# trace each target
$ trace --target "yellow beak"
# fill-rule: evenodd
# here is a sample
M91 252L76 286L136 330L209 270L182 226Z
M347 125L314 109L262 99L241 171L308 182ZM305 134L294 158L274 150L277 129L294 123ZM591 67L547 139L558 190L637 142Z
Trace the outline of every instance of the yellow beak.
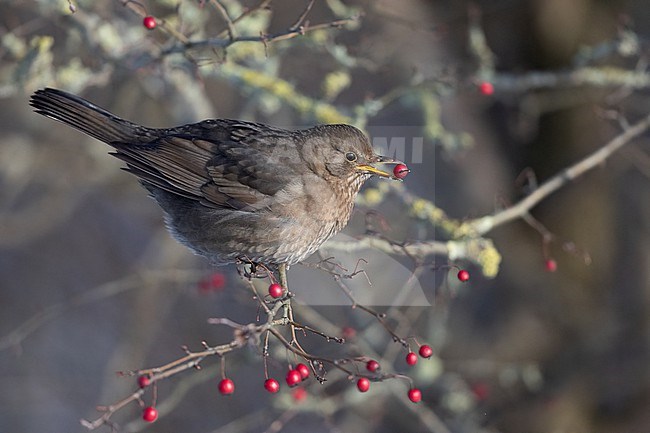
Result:
M373 174L382 177L386 178L390 178L393 177L392 174L388 173L370 165L364 164L360 164L356 166L356 170L361 172Z
M356 170L363 173L368 173L379 176L384 178L388 178L401 181L402 180L396 177L391 173L386 172L368 164L360 164L356 166ZM387 157L381 156L375 156L376 160L373 162L388 164L401 164L402 162Z

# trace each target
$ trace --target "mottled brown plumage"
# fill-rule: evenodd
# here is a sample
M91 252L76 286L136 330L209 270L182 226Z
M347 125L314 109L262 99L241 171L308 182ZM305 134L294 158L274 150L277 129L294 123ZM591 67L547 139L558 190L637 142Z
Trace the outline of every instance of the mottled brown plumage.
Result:
M392 178L390 174L373 167L372 163L392 161L374 154L367 138L360 130L348 125L323 125L303 130L292 131L244 121L217 119L171 128L147 128L122 119L77 96L56 89L42 89L33 94L30 103L38 113L62 122L112 146L116 151L112 154L126 163L126 170L136 175L164 211L167 226L176 238L195 252L219 263L243 260L270 265L298 263L316 251L320 245L343 228L349 220L355 197L364 181L373 175Z

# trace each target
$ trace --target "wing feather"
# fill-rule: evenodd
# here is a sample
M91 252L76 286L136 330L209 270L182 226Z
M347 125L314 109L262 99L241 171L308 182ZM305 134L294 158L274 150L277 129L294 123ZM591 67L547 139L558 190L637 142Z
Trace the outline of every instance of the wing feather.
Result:
M268 199L291 182L292 178L288 155L297 154L292 132L257 124L231 121L207 121L175 129L161 130L159 137L147 143L111 143L117 151L114 155L128 164L126 170L137 176L142 182L183 197L195 200L208 207L220 208L224 207L247 211L254 211L267 207Z

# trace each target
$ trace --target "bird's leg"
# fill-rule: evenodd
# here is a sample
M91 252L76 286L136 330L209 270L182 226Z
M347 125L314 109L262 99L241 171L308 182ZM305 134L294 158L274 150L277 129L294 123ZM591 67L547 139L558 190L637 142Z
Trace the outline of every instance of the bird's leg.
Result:
M278 269L280 284L287 295L289 293L288 286L286 270L286 263L281 263L278 267ZM283 318L285 321L289 321L291 314L290 309L291 311L290 296L286 296L283 302Z
M293 345L302 351L305 352L301 346L297 339L296 332L295 324L291 303L291 296L287 296L283 304L284 309L283 314L283 319L287 320L290 325L291 333L291 340L290 344ZM278 268L280 283L288 295L289 291L287 277L287 267L286 263L281 263Z
M274 322L280 324L285 325L289 323L290 311L290 297L286 296L281 302L282 306L282 317ZM279 281L285 293L289 294L288 293L288 286L286 272L286 263L281 263L278 267Z
M291 296L290 296L286 296L283 302L283 320L290 324L291 334L291 340L290 344L295 346L304 352L304 350L299 343L297 339L295 326L292 324L295 323L291 303ZM281 285L287 294L289 295L289 292L287 276L287 267L286 263L281 263L278 267L279 279Z
M288 291L287 273L287 268L286 263L281 263L278 268L280 283L282 287L285 291Z

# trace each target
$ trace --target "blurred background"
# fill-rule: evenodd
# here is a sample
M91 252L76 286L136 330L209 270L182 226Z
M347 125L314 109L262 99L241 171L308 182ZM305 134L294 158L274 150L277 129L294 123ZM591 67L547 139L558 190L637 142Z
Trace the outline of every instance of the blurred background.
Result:
M598 149L648 113L650 9L644 1L551 0L519 1L317 0L303 21L305 36L288 32L307 8L308 1L76 1L2 0L0 4L0 350L0 423L4 432L84 432L78 420L98 418L96 406L114 403L137 389L135 379L115 372L162 365L183 355L181 345L200 351L202 341L215 345L232 340L232 329L207 324L208 317L226 317L241 323L251 323L260 312L233 266L215 268L176 243L166 232L159 209L103 144L33 113L27 102L32 91L48 86L75 92L123 117L148 126L170 126L215 117L253 120L285 127L305 127L320 123L352 122L376 137L404 137L410 173L401 188L369 182L345 235L363 236L370 209L374 227L396 242L446 240L451 236L412 212L404 197L409 193L432 202L450 218L462 220L488 215L529 194L534 181L522 182L522 173L531 168L539 184ZM405 351L369 316L340 302L307 302L296 309L300 320L349 339L343 346L304 336L304 345L318 355L337 357L365 355L379 359L385 371L407 372L423 392L423 403L409 403L403 381L375 382L365 395L343 376L333 371L324 385L306 382L307 398L299 399L288 388L273 396L263 391L264 368L258 347L244 348L226 357L226 369L238 388L232 397L218 396L219 359L205 359L202 371L190 371L159 383L156 397L147 391L143 403L155 402L162 416L153 425L141 422L139 405L133 403L112 417L122 431L243 432L301 432L646 432L650 431L650 163L648 134L644 134L597 168L539 203L530 213L554 235L550 243L522 219L498 227L485 235L502 257L495 277L471 259L452 263L471 271L471 281L460 285L447 257L421 257L415 275L430 305L379 307L399 334L432 344L435 355L411 368L403 362ZM348 256L344 265L354 270L355 259L366 258L373 287L359 283L354 292L396 290L411 283L412 260L364 251ZM338 291L331 277L317 269L295 265L288 277L297 296ZM183 47L182 40L228 39L228 26L219 5L234 19L234 36L289 35L284 40L240 42L224 47ZM268 370L280 380L285 375L287 351L272 346ZM157 16L159 27L148 31L141 22L144 15ZM417 136L423 138L422 159L413 157ZM545 260L555 260L557 271L547 272Z

